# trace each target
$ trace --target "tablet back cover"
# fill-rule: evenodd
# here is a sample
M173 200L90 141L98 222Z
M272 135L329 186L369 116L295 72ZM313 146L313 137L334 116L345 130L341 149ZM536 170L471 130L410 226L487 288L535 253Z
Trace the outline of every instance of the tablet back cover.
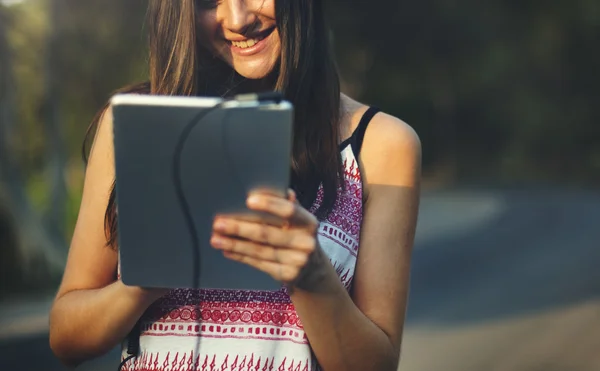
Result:
M227 259L210 245L213 218L218 213L246 212L245 200L250 190L263 187L285 191L289 185L292 125L293 115L291 106L267 105L263 107L237 107L218 109L210 113L199 122L190 133L181 152L181 183L199 237L200 257L200 288L260 290L276 290L282 286L265 273L244 264ZM119 249L122 279L125 284L146 287L192 288L194 280L194 256L191 236L177 197L173 173L173 161L176 144L186 124L204 108L200 107L127 104L113 105L116 178L119 227Z

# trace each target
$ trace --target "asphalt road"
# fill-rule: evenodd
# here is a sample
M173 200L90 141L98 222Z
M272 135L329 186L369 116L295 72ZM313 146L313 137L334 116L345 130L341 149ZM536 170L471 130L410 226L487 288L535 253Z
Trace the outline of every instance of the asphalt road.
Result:
M410 301L400 371L588 371L600 369L600 193L578 193L529 191L507 192L463 192L425 193L422 202L416 246L414 254ZM44 333L48 303L45 299L25 306L15 302L0 309L0 370L35 370L54 371L63 370L48 348ZM107 356L79 368L87 371L116 370L118 353L113 352Z

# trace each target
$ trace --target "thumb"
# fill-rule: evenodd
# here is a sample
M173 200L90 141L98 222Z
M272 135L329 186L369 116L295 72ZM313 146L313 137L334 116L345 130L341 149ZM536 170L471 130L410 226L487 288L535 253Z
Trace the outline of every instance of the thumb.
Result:
M287 191L288 196L288 200L295 203L295 202L299 201L297 199L296 193L291 189L288 189L288 193Z

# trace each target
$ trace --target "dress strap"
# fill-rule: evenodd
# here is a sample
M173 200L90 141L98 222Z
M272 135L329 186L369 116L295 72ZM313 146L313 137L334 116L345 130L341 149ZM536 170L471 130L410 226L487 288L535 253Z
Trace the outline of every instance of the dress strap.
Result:
M360 120L358 125L348 140L350 143L355 157L358 158L362 145L367 127L372 120L375 115L381 111L375 107L369 107L363 115Z

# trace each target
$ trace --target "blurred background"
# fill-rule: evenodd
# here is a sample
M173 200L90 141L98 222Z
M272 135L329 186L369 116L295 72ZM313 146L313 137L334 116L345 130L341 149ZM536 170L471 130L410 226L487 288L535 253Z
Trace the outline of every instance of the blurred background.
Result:
M337 56L346 93L405 120L416 129L423 143L424 189L413 263L410 299L400 371L588 371L600 369L600 111L600 47L600 0L395 1L327 0ZM84 168L80 151L86 127L114 89L145 79L144 0L0 0L0 370L63 370L47 346L48 310L61 276L80 201ZM114 352L79 369L90 370L116 369L118 355Z

